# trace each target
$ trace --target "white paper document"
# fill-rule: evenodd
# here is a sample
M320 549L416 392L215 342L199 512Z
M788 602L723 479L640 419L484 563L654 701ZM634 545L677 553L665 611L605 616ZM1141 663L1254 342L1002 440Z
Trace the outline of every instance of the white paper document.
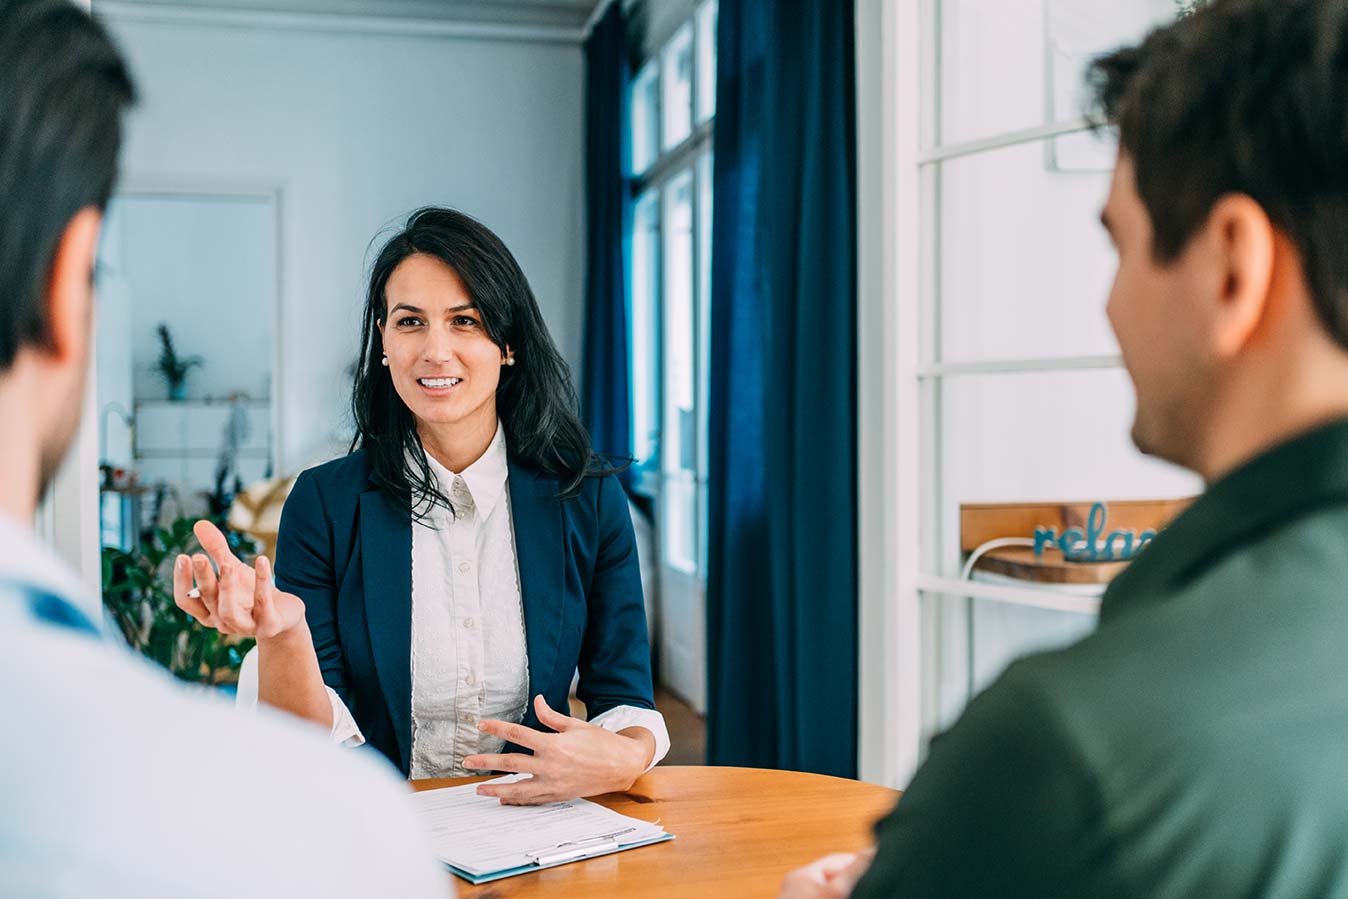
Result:
M532 806L503 806L497 798L476 795L477 784L417 792L410 797L431 838L433 849L441 861L474 880L519 873L609 853L669 838L662 826L623 815L583 799ZM528 775L509 775L490 783L513 783Z

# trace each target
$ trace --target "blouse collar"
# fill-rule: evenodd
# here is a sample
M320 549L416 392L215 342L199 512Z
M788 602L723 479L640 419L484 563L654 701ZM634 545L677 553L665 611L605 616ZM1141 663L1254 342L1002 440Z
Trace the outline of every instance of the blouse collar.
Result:
M459 474L452 472L426 452L427 461L442 493L453 500L454 494L453 488L456 477L461 477L481 520L485 520L491 513L504 491L508 476L508 455L503 429L499 423L492 441L482 456Z

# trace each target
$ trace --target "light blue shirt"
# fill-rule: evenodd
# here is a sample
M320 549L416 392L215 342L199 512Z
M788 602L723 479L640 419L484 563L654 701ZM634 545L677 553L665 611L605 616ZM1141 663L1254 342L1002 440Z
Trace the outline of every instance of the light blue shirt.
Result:
M34 590L69 597L75 579L27 529L0 515L0 816L0 895L7 897L299 897L449 896L453 893L450 877L435 861L406 797L407 786L377 756L332 747L322 731L278 713L240 714L212 691L187 689L147 661L33 607Z

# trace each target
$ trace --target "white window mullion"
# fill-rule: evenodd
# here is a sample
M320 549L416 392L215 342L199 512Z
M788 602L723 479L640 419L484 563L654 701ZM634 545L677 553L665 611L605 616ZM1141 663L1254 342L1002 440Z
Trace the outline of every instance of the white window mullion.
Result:
M951 159L993 151L1028 143L1038 143L1050 138L1089 131L1092 126L1084 117L989 136L984 138L945 145L936 145L923 150L919 159L919 165L932 165Z
M924 380L963 375L996 375L1039 372L1118 369L1122 367L1122 358L1116 354L1100 355L1027 358L1021 359L995 359L961 362L935 362L921 365L916 376Z

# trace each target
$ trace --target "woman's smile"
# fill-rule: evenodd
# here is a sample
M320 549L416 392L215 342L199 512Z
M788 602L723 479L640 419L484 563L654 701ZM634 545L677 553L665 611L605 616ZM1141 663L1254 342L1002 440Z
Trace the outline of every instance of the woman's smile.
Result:
M442 378L417 378L417 383L425 395L433 397L442 397L451 395L465 380L457 377L444 377Z

